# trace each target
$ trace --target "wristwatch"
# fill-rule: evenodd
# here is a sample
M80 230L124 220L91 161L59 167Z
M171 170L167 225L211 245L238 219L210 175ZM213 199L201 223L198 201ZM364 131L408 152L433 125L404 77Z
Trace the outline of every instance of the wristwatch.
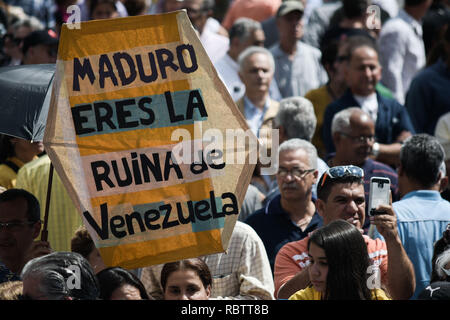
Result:
M377 142L376 141L373 145L372 150L372 155L376 158L378 156L380 149L379 143Z

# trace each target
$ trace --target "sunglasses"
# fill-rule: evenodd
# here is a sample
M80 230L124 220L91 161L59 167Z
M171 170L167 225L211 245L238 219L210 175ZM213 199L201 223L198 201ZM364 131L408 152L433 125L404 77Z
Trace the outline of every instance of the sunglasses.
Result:
M338 166L330 168L324 173L322 177L322 181L320 186L323 187L324 184L328 177L331 179L341 178L346 177L353 177L360 178L360 179L364 178L364 172L362 168L356 166L350 165L348 166Z

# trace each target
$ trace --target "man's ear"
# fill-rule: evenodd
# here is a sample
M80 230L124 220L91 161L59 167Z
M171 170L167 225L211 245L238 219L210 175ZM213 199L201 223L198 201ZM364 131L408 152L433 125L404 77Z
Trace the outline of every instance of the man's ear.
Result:
M39 235L41 231L42 224L41 221L39 221L35 223L32 227L33 228L32 233L33 239L36 239Z
M319 199L317 199L315 203L318 214L322 217L323 220L324 218L324 214L323 214L325 210L325 202L323 200Z
M332 135L332 139L335 146L337 146L340 142L341 138L341 134L338 132L334 132Z
M314 182L315 183L317 183L319 176L319 172L317 169L313 172Z

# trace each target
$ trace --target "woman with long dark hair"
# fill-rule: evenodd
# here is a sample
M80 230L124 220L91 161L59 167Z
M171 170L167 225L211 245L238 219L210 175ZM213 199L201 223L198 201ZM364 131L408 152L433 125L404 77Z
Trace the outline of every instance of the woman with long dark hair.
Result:
M288 299L292 300L389 300L383 290L369 288L372 283L369 278L372 275L370 271L371 264L367 250L367 246L360 231L351 224L342 220L336 220L325 226L316 230L311 236L308 243L308 249L310 260L309 274L311 281L311 285L305 289L298 291Z
M152 298L148 294L143 284L138 277L129 271L120 267L109 267L96 274L100 287L100 299L105 300L151 300Z

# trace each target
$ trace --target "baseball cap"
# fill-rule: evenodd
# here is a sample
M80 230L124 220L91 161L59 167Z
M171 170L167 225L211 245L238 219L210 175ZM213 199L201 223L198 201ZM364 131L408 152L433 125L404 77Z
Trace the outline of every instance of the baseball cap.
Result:
M42 44L45 45L58 45L59 41L57 35L53 30L49 29L47 30L42 30L34 31L24 38L23 47L23 53L26 53L29 48L30 47Z
M288 1L284 1L280 6L277 11L276 16L279 17L283 16L291 12L296 11L300 11L302 14L304 11L304 7L301 1L290 0Z

